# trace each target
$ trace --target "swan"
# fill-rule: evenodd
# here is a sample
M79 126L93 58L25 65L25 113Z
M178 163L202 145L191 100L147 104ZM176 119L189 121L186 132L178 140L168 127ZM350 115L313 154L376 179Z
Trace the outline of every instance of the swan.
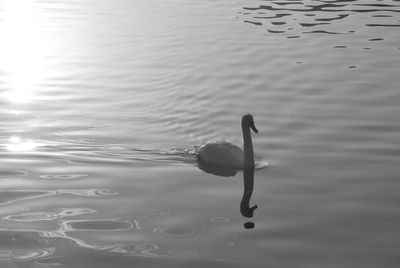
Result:
M250 129L257 133L259 132L255 126L253 117L251 114L247 114L242 117L241 121L241 125L243 136L243 150L238 146L224 141L220 142L210 143L203 145L199 148L197 154L199 160L205 164L216 167L236 169L243 169L247 167L254 167L254 155Z

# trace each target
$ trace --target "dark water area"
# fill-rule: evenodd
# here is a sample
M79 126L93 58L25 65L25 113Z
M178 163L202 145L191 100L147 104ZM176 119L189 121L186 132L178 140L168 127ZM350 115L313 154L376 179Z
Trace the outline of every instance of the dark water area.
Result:
M158 1L103 0L87 1L0 0L0 267L199 267L399 267L400 183L400 90L400 2L395 0L320 0L182 1L178 0ZM249 112L253 115L258 134L252 133L256 169L234 170L206 165L198 160L196 153L202 144L222 140L242 147L241 117Z

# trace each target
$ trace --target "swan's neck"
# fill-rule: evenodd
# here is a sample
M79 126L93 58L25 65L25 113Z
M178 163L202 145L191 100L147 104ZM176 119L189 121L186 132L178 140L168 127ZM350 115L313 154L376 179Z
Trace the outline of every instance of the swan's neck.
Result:
M251 137L250 128L248 127L242 127L243 136L243 140L244 144L243 146L244 151L243 168L248 167L254 166L254 157L253 146Z

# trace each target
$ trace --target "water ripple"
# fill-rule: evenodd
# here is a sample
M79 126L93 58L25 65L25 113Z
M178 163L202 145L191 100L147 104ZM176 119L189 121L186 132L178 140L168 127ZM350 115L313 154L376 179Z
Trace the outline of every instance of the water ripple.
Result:
M51 247L53 248L30 249L0 249L0 261L18 261L16 260L24 261L33 260L41 258L52 255L55 251L55 247Z
M33 190L10 190L6 191L0 191L0 206L9 204L22 200L34 199L39 198L46 196L52 195L52 191L48 191L40 190L37 191Z
M72 194L78 196L86 196L90 197L99 196L110 196L117 195L118 193L112 190L108 189L88 189L84 190L66 189L60 189L62 190L57 190L56 193L61 194Z
M71 194L77 196L90 197L113 196L119 194L111 189L60 189L58 190L16 190L0 191L0 206L9 204L20 201L34 199L51 196L62 194Z
M227 223L231 221L230 219L225 217L219 216L216 216L212 217L209 219L211 222L218 223Z
M92 209L86 208L60 208L55 210L59 211L57 212L35 212L19 214L15 215L10 215L3 218L11 221L24 222L45 221L49 221L63 218L67 217L71 217L86 214L94 213L97 211Z
M88 176L88 174L43 174L45 175L40 175L40 178L45 179L49 179L66 180L71 180L80 178Z
M73 231L115 231L134 229L134 225L129 221L119 220L107 219L105 220L80 220L68 221L62 222L60 229L64 231L64 232Z
M321 34L350 34L358 31L362 31L366 27L374 27L391 28L400 27L399 21L394 19L396 16L389 15L390 13L395 14L400 12L400 5L398 1L392 0L385 4L377 3L358 3L361 1L355 0L345 1L341 0L325 1L321 0L311 1L277 1L273 0L263 1L254 1L246 2L239 13L239 15L244 22L257 26L266 27L268 32L273 33L306 34L304 33ZM312 31L304 30L311 27L315 27L319 29ZM334 29L346 29L339 32ZM365 23L360 25L361 22Z
M149 257L158 256L160 256L152 252L157 251L160 247L156 244L129 244L131 245L126 245L115 248L109 251L113 252L120 253L137 256L144 256Z
M55 250L55 247L49 246L50 241L40 236L37 232L27 231L20 231L6 230L0 229L0 261L25 261L38 259L53 254Z
M31 213L27 213L16 215L10 215L5 217L6 220L22 222L42 221L49 221L57 219L57 215L53 213L41 212L33 212Z
M26 176L28 173L24 171L14 170L0 170L0 177L5 177L22 176Z
M169 228L157 228L153 230L154 232L165 236L172 237L181 237L193 235L196 231L196 230L191 228L185 227L173 227Z

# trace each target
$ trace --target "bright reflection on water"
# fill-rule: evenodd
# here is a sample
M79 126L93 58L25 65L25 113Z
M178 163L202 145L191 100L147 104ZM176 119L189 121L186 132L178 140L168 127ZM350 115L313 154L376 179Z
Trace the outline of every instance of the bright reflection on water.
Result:
M4 81L6 89L1 96L14 103L27 103L33 99L38 85L42 80L46 71L46 53L51 49L46 41L47 36L44 36L39 24L39 18L40 14L36 11L35 0L21 1L4 0L0 2L2 11L0 29L0 55L1 61L0 65L6 74Z
M0 267L178 267L398 267L399 234L400 114L399 70L400 62L400 2L395 0L265 1L102 0L88 1L0 0ZM196 148L206 142L220 140L242 145L240 118L245 113L253 114L259 133L253 136L256 165L255 170L226 170L197 162Z
M22 151L27 152L31 152L35 151L35 149L41 145L39 142L31 141L25 141L21 140L21 138L14 136L10 138L9 139L9 143L5 146L8 151L14 152L18 152Z

